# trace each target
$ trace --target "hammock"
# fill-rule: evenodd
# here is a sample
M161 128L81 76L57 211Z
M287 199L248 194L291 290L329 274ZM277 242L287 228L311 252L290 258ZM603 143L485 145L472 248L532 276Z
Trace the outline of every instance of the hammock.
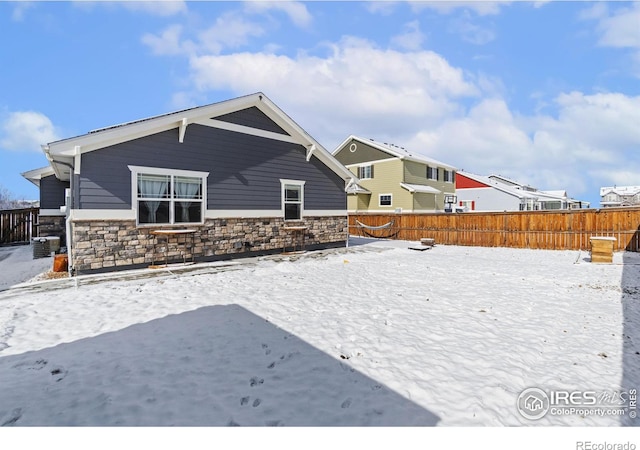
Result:
M370 226L363 223L357 220L355 220L358 226L362 233L370 237L377 238L390 238L396 235L399 230L393 231L392 226L395 221L393 220L383 225L379 226ZM381 230L383 229L388 229L391 231L385 236L381 236L373 234L366 230Z
M393 220L383 225L379 226L369 226L364 224L357 220L356 221L356 222L360 227L373 230L381 229L390 228L391 226L394 222Z

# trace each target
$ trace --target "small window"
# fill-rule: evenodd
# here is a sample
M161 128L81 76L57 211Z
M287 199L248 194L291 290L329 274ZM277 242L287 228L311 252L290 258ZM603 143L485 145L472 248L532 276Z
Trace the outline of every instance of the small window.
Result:
M444 173L444 181L447 182L453 183L455 180L455 174L453 170L445 170Z
M358 178L363 179L372 179L373 177L373 167L372 165L368 165L366 166L362 166L358 168Z
M285 220L299 220L303 217L304 181L290 180L281 180L282 188L282 201L284 217Z
M427 166L427 179L437 181L438 179L438 169L437 167L433 167Z
M379 197L379 206L392 206L392 194L380 194Z

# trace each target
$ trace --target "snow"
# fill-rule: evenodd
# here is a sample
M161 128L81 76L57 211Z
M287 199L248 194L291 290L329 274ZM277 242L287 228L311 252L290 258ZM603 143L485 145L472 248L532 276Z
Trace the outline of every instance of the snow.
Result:
M439 245L420 253L409 249L415 242L352 239L349 248L287 256L280 255L154 271L148 270L22 284L0 293L0 425L176 426L427 426L612 426L629 423L627 417L579 415L550 416L534 422L521 417L516 408L516 398L526 388L615 391L638 385L640 357L635 354L637 341L640 254L615 253L614 264L591 264L587 252L445 246Z
M14 246L0 247L0 291L9 289L11 286L32 278L47 270L51 270L53 266L53 259L49 257L33 259L33 247L29 245Z

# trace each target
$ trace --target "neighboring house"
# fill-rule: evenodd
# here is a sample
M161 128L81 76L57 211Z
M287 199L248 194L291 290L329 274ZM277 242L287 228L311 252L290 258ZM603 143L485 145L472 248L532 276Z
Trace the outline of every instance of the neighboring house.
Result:
M166 256L175 262L187 256L199 262L244 255L280 252L295 239L304 238L307 249L345 246L347 236L346 185L352 182L353 175L326 150L263 94L256 94L92 131L84 135L50 143L42 146L51 166L24 173L25 177L40 187L41 214L39 219L41 235L66 234L70 268L75 273L112 270L116 268L145 267Z
M408 151L401 147L351 135L342 142L333 153L337 160L346 166L359 180L348 187L348 211L353 212L428 212L443 211L446 207L445 196L455 194L455 185L456 169L452 166Z
M562 190L544 191L535 188L498 175L482 176L464 172L458 172L456 179L456 191L458 206L462 207L464 211L521 211L544 210L560 210L588 208L590 203L569 198L566 192Z
M611 187L600 187L600 194L601 199L600 203L601 207L632 206L636 206L640 205L640 186L615 186Z

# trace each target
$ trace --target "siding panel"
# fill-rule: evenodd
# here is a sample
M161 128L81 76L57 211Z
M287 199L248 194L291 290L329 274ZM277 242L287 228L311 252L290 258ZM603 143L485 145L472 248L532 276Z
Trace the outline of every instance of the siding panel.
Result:
M221 116L213 117L213 119L219 120L239 125L242 125L267 131L269 131L281 134L288 135L283 129L274 122L258 108L254 106L246 109L227 114Z
M305 209L346 209L346 199L343 180L314 157L307 163L304 146L193 124L188 127L183 144L178 143L178 130L171 130L84 154L82 158L82 173L79 179L80 209L131 209L131 173L127 165L209 172L207 193L208 209L242 210L247 209L281 209L281 189L280 178L305 180Z
M57 209L65 205L65 189L70 187L70 183L68 182L58 180L55 175L44 177L40 179L40 209Z

